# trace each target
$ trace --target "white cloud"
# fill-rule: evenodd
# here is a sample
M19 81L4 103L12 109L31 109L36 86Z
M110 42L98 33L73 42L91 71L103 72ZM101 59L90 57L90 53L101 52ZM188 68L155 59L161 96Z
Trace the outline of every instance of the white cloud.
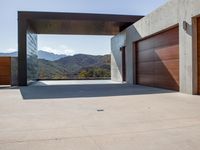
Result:
M65 45L61 45L55 48L56 47L51 47L45 46L38 49L41 50L53 53L58 54L73 55L75 54L75 50L69 48Z

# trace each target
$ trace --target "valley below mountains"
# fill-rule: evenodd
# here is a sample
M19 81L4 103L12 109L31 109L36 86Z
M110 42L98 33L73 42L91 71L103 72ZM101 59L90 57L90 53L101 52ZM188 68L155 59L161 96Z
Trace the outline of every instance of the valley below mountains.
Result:
M40 59L38 60L39 74L39 79L43 79L41 80L48 79L109 79L110 77L110 55L96 55L76 54L78 55L71 56L67 56L54 61L44 60L46 59Z
M82 54L78 54L71 56L69 56L61 54L61 55L39 50L38 53L38 57L39 79L43 80L54 79L109 79L111 75L110 72L110 66L111 58L110 54L104 55L94 55ZM17 52L13 52L11 53L0 53L0 56L4 56L17 57L18 53Z

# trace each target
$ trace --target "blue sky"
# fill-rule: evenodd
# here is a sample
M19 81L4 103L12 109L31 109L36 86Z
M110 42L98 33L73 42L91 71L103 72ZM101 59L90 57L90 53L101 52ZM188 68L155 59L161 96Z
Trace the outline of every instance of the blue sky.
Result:
M167 0L0 0L0 16L1 20L0 29L0 52L11 52L17 50L17 11L42 11L65 12L75 12L92 13L115 14L141 15L145 15L149 13L160 6L164 4ZM64 53L68 55L79 53L98 54L102 54L109 53L110 49L110 40L111 36L85 36L49 35L40 35L38 42L38 49L41 49L59 54Z

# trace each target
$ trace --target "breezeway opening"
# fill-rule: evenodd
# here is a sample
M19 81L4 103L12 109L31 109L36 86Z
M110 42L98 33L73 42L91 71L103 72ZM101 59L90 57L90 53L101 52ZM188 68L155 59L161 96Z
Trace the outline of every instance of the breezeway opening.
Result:
M135 22L141 19L144 16L126 15L100 14L76 13L47 12L29 12L23 11L18 13L18 72L18 80L20 86L25 86L32 82L36 81L38 79L37 50L38 45L37 40L39 34L56 34L73 35L71 34L78 35L115 35L119 33Z
M111 50L110 43L112 36L98 35L72 35L42 34L38 34L37 44L38 44L38 80L111 80Z

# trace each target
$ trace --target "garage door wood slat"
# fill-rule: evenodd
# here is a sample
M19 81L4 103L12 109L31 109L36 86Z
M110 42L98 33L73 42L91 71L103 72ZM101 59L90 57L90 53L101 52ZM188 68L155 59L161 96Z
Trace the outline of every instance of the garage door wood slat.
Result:
M148 62L153 62L155 59L154 49L151 49L147 51L141 51L137 53L141 53L138 55L137 61L136 59L137 63Z
M179 49L179 45L174 45L172 46L167 46L163 48L158 49L160 48L155 49L156 57L155 59L158 60L163 60L161 61L166 60L170 60L179 59L179 51L176 50Z
M178 39L179 35L177 34L178 32L178 27L172 29L159 34L148 38L140 41L137 44L138 49L140 49L140 51L147 50L149 50L151 48L160 48L165 47L170 45L174 45L178 43L179 41L179 37Z

